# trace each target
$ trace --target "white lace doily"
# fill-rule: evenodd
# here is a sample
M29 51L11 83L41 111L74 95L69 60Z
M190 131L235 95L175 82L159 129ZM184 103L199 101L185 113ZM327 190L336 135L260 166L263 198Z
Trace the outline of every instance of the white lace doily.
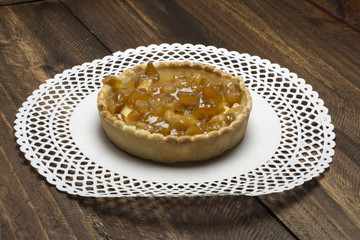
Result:
M209 46L185 44L162 44L137 48L115 53L102 59L67 70L42 84L27 100L19 110L14 128L20 149L31 164L50 183L55 185L59 190L76 195L97 197L146 196L174 196L223 195L228 194L253 196L283 191L298 186L322 173L331 163L335 145L333 127L328 111L323 102L306 82L288 70L261 58ZM210 64L234 75L242 75L255 100L254 113L263 123L249 123L250 130L263 141L264 146L276 142L275 148L264 150L255 148L258 155L254 155L250 152L247 159L240 159L236 168L220 169L214 172L210 165L222 163L221 158L200 164L172 166L172 171L179 171L178 179L165 174L160 178L155 178L156 169L162 169L163 165L137 159L122 169L121 163L133 158L121 152L115 168L110 168L108 164L77 143L85 131L74 131L73 123L79 113L83 114L83 120L93 119L96 107L95 97L97 92L101 87L101 80L108 75L117 75L125 69L150 61L181 61L183 60ZM232 160L222 165L234 164L240 151L232 150L233 153L225 154L223 158L232 155ZM102 135L100 126L94 128L86 128L88 134L96 133ZM252 156L257 156L249 163L243 163ZM245 148L243 142L235 148ZM109 152L104 152L102 156L111 156ZM248 131L245 139L252 136ZM273 123L274 115L277 123ZM245 149L251 149L252 145ZM87 118L87 107L89 114ZM149 173L145 174L147 168Z

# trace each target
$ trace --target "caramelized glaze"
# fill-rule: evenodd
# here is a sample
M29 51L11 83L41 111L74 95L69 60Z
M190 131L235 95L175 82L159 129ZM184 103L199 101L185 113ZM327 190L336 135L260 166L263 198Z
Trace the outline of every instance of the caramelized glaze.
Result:
M103 80L103 84L111 86L112 91L107 101L108 110L119 119L130 125L136 126L137 128L146 130L152 133L159 133L165 136L170 135L191 135L202 134L216 130L229 125L235 120L236 111L241 111L242 96L243 94L238 82L233 80L215 81L201 72L191 71L178 72L175 74L165 72L160 74L151 62L146 65L145 73L138 76L132 81L124 83L114 76L108 76Z

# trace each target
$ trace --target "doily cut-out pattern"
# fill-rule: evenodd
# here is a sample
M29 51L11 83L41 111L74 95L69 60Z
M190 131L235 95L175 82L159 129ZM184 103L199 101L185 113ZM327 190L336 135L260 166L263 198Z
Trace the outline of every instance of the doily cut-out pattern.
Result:
M317 176L327 168L332 160L335 136L328 111L316 92L302 79L288 70L261 58L210 46L183 44L163 44L129 49L124 52L118 52L104 58L67 70L42 84L27 100L19 110L14 128L20 149L31 164L49 183L53 184L60 190L71 194L95 197L152 196L175 196L224 195L228 194L253 196L278 192L293 188ZM258 94L275 110L281 125L281 141L276 151L266 163L247 173L216 181L193 183L180 183L152 182L121 175L106 169L90 160L76 145L71 136L69 122L74 109L85 97L101 88L101 80L108 75L116 75L128 68L150 61L181 61L184 60L209 64L235 75L242 75L249 89Z

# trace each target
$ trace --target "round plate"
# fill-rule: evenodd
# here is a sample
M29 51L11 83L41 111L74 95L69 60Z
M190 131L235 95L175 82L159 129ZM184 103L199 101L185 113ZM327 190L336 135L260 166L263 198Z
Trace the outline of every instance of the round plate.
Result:
M76 195L97 197L148 196L158 196L243 195L259 195L282 191L293 188L317 176L329 166L335 145L333 127L330 116L321 99L304 80L288 70L261 58L209 46L185 44L162 44L126 50L67 70L42 84L27 100L19 110L15 124L15 133L21 150L34 167L52 184L62 191ZM102 85L101 80L108 75L117 75L128 68L151 61L184 61L184 60L212 65L234 75L242 76L251 93L254 102L245 138L233 149L218 157L202 163L189 163L170 165L161 164L136 158L114 147L106 138L101 128L96 107L96 96Z

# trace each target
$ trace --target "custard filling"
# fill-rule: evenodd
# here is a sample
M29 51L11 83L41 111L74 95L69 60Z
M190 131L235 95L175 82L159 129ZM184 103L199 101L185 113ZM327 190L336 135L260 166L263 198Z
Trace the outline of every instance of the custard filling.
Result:
M128 125L132 125L139 129L143 129L153 133L159 133L165 136L170 135L174 135L178 136L185 135L205 134L212 131L218 130L223 127L228 126L235 120L237 115L241 112L245 99L238 80L223 79L219 79L216 74L194 69L186 68L174 70L170 69L157 69L150 61L146 67L145 72L127 81L122 81L114 76L108 76L103 80L103 84L111 86L111 92L107 101L107 105L109 112Z

